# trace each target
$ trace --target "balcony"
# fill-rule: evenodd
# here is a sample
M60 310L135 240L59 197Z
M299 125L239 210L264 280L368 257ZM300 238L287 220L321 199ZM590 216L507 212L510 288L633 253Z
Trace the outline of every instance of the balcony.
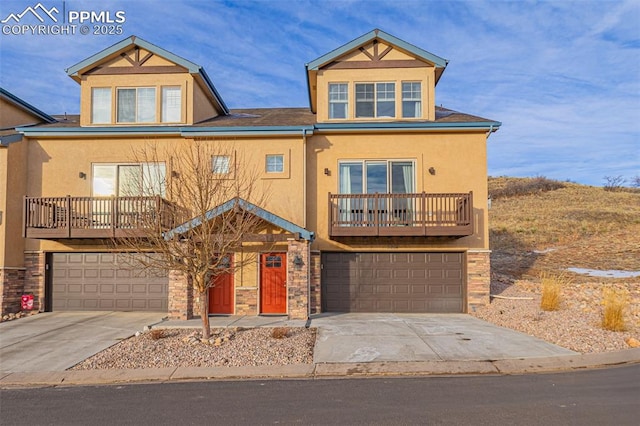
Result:
M96 238L115 238L129 236L144 236L143 228L155 227L160 231L170 229L180 224L184 216L178 207L158 196L118 197L24 197L23 234L26 238L45 239Z
M473 222L473 193L432 194L424 193L392 194L329 194L329 233L331 237L392 236L462 237L472 235L474 231Z

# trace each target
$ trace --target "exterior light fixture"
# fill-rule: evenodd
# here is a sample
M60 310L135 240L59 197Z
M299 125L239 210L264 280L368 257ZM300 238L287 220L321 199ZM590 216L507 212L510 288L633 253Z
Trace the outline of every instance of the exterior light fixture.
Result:
M302 257L299 255L295 255L293 262L297 269L300 269L304 264Z
M434 167L430 167L428 170L431 175L435 175L436 173L436 171Z
M78 175L80 179L86 179L87 176L85 172L79 172L79 175Z

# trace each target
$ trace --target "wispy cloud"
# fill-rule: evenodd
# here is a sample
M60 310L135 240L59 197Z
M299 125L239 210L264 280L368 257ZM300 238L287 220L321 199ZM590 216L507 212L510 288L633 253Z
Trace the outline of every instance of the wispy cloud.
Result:
M204 66L229 106L233 108L250 107L307 106L304 64L376 27L451 61L437 88L437 103L458 110L504 122L501 130L489 138L489 174L525 176L539 175L600 185L604 176L621 175L630 178L640 174L640 4L636 0L622 1L409 1L260 1L150 0L97 2L86 0L67 0L66 9L126 11L124 35L84 36L0 36L0 85L49 113L79 112L79 86L66 75L64 69L130 35L135 34L178 55ZM0 19L38 3L24 0L0 1ZM43 2L44 6L61 8L61 0Z

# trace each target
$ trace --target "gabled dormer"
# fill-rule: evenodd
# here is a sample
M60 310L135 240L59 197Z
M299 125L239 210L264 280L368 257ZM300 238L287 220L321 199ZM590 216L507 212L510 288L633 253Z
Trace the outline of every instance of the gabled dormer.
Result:
M135 36L131 36L67 69L67 74L81 85L81 111L80 122L81 126L90 126L189 125L221 115L226 115L230 112L202 67Z
M317 113L317 122L369 121L435 120L435 87L447 64L446 60L414 46L380 30L376 29L322 56L306 65L311 112Z

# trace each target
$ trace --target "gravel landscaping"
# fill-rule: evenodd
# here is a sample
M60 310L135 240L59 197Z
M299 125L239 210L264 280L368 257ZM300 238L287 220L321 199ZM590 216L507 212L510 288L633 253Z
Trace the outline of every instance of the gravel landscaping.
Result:
M316 332L314 328L224 328L212 329L212 338L205 342L201 341L199 332L192 329L161 329L148 331L125 340L91 357L75 366L71 370L114 369L130 369L176 367L257 366L300 364L312 363Z

